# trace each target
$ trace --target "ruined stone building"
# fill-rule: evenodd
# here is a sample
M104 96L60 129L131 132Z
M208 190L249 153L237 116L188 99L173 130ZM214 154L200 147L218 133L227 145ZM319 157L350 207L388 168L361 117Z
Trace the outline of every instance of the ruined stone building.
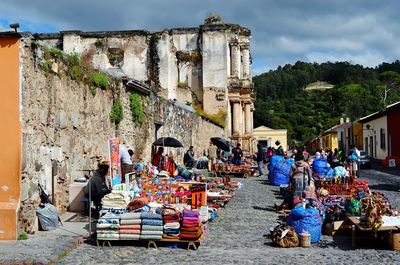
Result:
M211 136L224 136L243 143L244 149L249 149L252 130L253 102L249 47L250 31L237 25L226 24L215 18L211 18L198 28L185 28L166 30L159 32L135 31L91 32L68 31L52 34L0 33L0 95L4 100L0 107L0 194L0 240L16 238L20 231L32 232L37 229L35 210L40 200L38 186L39 182L48 193L61 213L67 211L71 202L70 187L74 180L85 175L82 169L94 169L99 158L108 156L107 139L117 136L135 151L135 160L151 161L152 144L157 137L174 136L182 142L185 148L172 150L179 162L188 147L194 144L196 157L202 155ZM115 111L118 115L118 123L113 117Z
M160 32L136 31L91 32L71 31L65 31L54 34L42 34L36 35L39 39L68 53L78 53L88 65L114 76L138 81L157 91L157 94L165 98L175 100L184 104L200 107L208 114L214 115L219 112L224 119L226 134L231 140L242 142L244 150L250 151L250 141L253 124L253 113L254 109L250 49L251 31L238 25L223 23L219 17L209 17L204 23L197 28L181 28L165 30Z

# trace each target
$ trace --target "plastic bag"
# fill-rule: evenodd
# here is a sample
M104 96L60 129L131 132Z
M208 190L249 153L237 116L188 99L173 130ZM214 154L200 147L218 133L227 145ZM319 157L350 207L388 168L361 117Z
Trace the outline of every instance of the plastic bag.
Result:
M321 218L320 214L318 210L313 208L304 209L303 207L299 206L293 209L290 214L287 221L287 225L292 226L298 234L302 233L306 230L311 236L311 244L315 244L319 242L321 235L321 231L322 225Z
M37 207L36 211L39 221L40 225L43 230L48 231L56 229L60 226L59 219L58 211L56 207L51 204L47 203L45 204L41 204Z

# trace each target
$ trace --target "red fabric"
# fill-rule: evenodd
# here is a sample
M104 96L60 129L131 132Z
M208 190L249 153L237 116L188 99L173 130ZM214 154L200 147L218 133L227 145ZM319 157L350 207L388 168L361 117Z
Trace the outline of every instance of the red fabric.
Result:
M152 163L153 165L158 167L161 159L162 153L157 152L154 156L153 159Z

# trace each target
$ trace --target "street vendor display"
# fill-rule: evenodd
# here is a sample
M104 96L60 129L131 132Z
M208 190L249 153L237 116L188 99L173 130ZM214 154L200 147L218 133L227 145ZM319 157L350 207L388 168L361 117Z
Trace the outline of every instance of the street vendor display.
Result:
M198 172L193 174L198 181L178 177L175 181L162 171L160 173L152 164L137 166L136 177L132 178L124 184L113 185L113 191L102 199L103 205L97 225L97 240L109 243L113 240L136 240L145 241L152 245L156 246L156 242L181 243L187 243L195 249L197 249L196 243L204 236L205 226L208 221L214 220L217 215L216 207L222 198L225 204L231 198L234 191L240 188L239 184L227 178L212 178L200 177ZM219 198L209 196L209 192Z

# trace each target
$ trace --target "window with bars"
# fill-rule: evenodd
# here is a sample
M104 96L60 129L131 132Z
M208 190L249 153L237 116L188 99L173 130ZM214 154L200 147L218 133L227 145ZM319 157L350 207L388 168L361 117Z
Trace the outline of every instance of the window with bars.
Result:
M386 147L386 138L385 129L381 128L380 131L380 143L381 149L385 149Z

